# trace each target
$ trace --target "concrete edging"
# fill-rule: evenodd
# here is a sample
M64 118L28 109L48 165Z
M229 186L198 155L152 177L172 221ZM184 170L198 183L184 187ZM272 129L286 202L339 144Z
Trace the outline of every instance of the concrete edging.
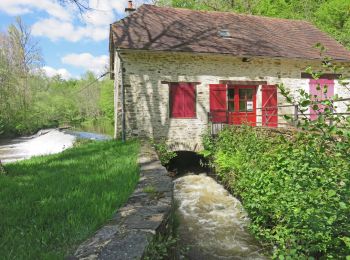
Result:
M120 208L108 223L95 233L95 235L84 242L80 245L72 257L67 257L70 259L113 259L115 260L142 259L149 244L157 233L163 232L166 227L172 210L173 196L173 185L171 177L168 176L167 171L161 164L155 151L148 142L142 142L138 162L140 166L140 178L137 187L124 206ZM145 192L145 187L148 187L149 192Z

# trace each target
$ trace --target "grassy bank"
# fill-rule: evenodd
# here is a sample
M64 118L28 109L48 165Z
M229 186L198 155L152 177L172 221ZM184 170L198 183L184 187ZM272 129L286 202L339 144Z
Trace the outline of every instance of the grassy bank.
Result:
M343 154L338 152L341 142L335 144L327 150L321 150L319 137L303 132L287 135L245 127L233 127L222 131L216 139L204 138L204 144L207 150L206 154L211 156L218 174L233 193L240 198L252 221L250 227L251 231L263 244L272 249L274 259L350 259L350 191L349 187L350 173L350 167L349 158Z
M135 141L124 144L112 141L107 142L92 142L79 145L60 154L34 158L26 161L6 165L7 175L0 175L0 251L1 259L62 259L74 249L77 244L87 238L110 218L115 210L123 204L134 189L138 179L138 173L137 156L140 145Z

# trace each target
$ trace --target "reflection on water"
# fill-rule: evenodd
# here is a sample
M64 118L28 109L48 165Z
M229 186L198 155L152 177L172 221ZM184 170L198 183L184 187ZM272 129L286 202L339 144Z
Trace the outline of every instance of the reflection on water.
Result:
M262 250L246 229L249 220L240 202L226 191L224 187L208 176L202 174L200 175L189 175L175 180L174 196L178 206L178 213L180 221L179 233L182 245L190 247L187 257L193 259L267 259L259 253Z

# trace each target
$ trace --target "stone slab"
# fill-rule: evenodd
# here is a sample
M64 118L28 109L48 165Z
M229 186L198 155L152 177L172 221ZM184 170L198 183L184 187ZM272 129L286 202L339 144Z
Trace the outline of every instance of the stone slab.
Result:
M143 141L138 161L140 165L140 178L137 187L124 206L120 208L108 223L78 247L73 256L66 257L67 259L100 260L118 259L129 260L142 259L147 247L157 233L161 231L162 227L166 227L169 216L172 210L173 198L173 185L171 177L168 176L165 168L161 165L156 153L149 143ZM152 187L155 192L149 193L145 192L145 187Z

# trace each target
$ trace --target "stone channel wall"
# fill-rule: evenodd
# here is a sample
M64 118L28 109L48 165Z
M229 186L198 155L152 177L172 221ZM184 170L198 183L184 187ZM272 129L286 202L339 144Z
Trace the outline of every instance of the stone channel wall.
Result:
M129 260L142 259L147 248L150 243L154 238L156 234L166 232L172 209L173 193L173 185L171 177L169 177L166 170L161 164L153 148L145 141L141 147L141 151L139 156L140 172L140 180L134 192L129 198L125 206L119 209L113 218L92 237L79 246L74 255L68 259L98 259Z

